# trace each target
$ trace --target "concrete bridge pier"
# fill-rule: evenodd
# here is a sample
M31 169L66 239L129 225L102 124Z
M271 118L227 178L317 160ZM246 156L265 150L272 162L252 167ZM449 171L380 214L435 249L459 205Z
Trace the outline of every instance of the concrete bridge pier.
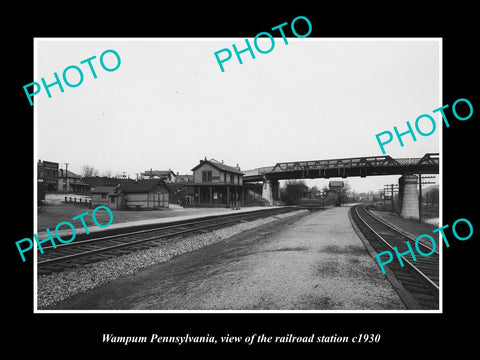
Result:
M418 185L418 177L415 175L406 174L399 178L399 195L398 199L399 203L400 214L403 218L419 220L419 201L417 183Z
M280 185L278 180L264 180L262 192L262 197L267 200L273 205L273 202L279 199L280 197Z

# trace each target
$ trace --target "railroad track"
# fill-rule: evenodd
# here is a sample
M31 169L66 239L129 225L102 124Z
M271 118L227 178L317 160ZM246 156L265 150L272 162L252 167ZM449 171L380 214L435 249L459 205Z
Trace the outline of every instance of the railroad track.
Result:
M439 254L437 250L427 257L416 254L416 261L413 261L411 255L401 256L405 266L401 266L392 248L396 246L400 254L408 250L407 241L413 246L416 240L401 232L373 215L363 206L358 205L351 208L351 217L360 231L376 253L387 251L391 251L394 255L393 260L385 266L387 277L408 309L419 310L435 310L439 309ZM419 241L419 246L424 253L430 253L432 248L425 244Z
M105 231L81 240L76 240L66 244L58 244L56 248L43 246L44 253L37 252L37 268L38 274L48 274L62 271L98 261L157 246L168 241L173 241L180 236L189 235L208 232L240 223L299 210L293 207L283 207L264 210L224 215L210 216L208 218L178 221L168 224L160 224L153 228L139 230L125 229L125 232L119 234L105 235Z

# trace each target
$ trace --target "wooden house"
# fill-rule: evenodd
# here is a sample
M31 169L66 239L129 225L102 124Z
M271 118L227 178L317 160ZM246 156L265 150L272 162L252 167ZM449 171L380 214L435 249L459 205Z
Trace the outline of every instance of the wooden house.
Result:
M91 190L92 201L92 205L96 207L96 206L103 205L107 206L113 209L117 209L119 208L116 203L117 200L114 191L117 188L114 186L97 186Z
M57 189L61 191L67 192L82 193L88 192L90 189L90 185L83 182L80 176L68 170L59 169L58 182Z
M122 184L116 188L112 194L108 194L109 197L121 197L121 200L116 200L116 204L122 208L129 209L144 209L167 208L169 207L169 190L163 181L156 179L145 179Z
M96 205L105 205L114 210L133 210L167 208L169 207L169 195L170 191L167 187L165 183L160 180L154 179L145 179L136 181L126 182L115 187L97 187L92 190L92 203Z
M176 175L171 169L167 170L153 170L151 169L141 173L141 179L157 179L167 183L175 182L176 180Z
M238 166L234 167L226 165L213 159L209 160L200 160L200 163L192 169L193 173L193 206L237 206L243 203L244 199L243 182L243 174Z

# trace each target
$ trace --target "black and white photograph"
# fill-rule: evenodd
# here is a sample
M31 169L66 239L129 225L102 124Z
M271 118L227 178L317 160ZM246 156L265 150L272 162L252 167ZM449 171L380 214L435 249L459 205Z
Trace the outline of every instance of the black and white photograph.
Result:
M103 28L26 31L16 69L26 68L13 83L20 113L13 136L18 141L7 149L20 169L15 187L6 186L5 208L9 209L8 256L14 267L12 299L26 327L58 335L64 344L94 346L108 351L165 350L264 349L293 347L315 349L382 349L406 345L401 339L407 335L412 346L433 341L460 343L460 333L447 335L447 329L458 328L475 304L471 298L477 230L475 199L474 140L478 101L472 89L470 33L436 25L429 29L419 26L420 12L407 30L408 19L360 17L344 28L346 18L330 28L317 11L277 11L267 16L204 18L192 22L167 19L132 29L126 24Z
M45 74L62 73L59 83L52 85L54 77L45 75L42 92L36 95L37 181L42 193L37 193L37 238L48 238L47 228L63 239L55 248L50 240L36 252L37 310L262 311L440 310L441 278L438 235L440 203L440 113L431 112L441 104L441 39L346 39L270 38L265 36L252 44L243 39L38 39L36 43L36 79ZM237 55L243 64L233 58L223 64L224 72L213 54L223 48ZM393 246L401 253L407 251L406 241L420 248L397 258ZM432 234L417 243L415 239L423 234ZM62 82L79 86L59 88ZM83 220L71 220L84 212ZM273 48L267 55L257 51Z

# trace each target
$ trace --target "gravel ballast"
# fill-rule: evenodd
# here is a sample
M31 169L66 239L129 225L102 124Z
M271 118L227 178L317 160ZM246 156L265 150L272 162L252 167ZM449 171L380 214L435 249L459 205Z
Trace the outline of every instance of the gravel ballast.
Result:
M199 234L176 239L155 247L135 252L110 259L88 264L75 269L46 275L39 275L37 283L37 308L41 310L51 308L57 303L69 297L89 290L123 276L130 275L142 268L166 261L173 257L223 240L247 230L285 218L307 214L309 210L301 210L283 214L239 224L203 234Z

